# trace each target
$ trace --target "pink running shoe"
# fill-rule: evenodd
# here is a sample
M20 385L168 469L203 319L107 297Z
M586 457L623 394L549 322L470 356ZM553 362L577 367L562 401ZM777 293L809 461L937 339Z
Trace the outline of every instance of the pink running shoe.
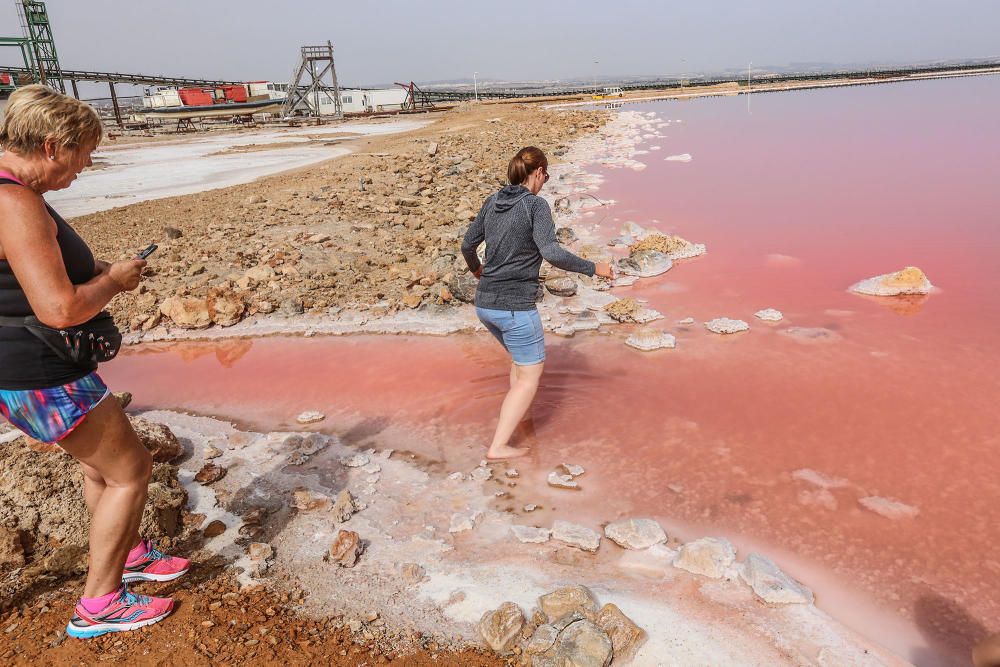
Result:
M190 569L190 561L182 558L168 556L155 549L147 539L142 541L146 553L136 560L126 563L123 578L123 582L144 581L162 582L171 581L180 577Z
M168 598L158 598L134 594L128 591L127 584L122 583L115 598L100 612L90 613L81 603L76 606L74 615L67 624L66 631L69 636L80 639L93 638L107 633L129 631L156 623L170 614L173 609L173 600Z

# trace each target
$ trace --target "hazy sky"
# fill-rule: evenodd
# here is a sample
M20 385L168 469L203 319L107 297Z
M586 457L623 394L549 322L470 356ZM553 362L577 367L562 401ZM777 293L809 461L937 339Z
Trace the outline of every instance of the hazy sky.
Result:
M635 74L671 74L745 67L751 59L755 67L817 61L844 64L875 61L911 61L1000 56L1000 2L993 0L690 0L683 2L640 0L539 0L513 3L447 0L359 0L345 1L248 0L49 0L48 7L63 68L164 74L210 78L287 80L296 62L299 45L333 41L340 84L354 85L469 78L474 70L487 79L548 79ZM17 36L20 32L12 0L0 0L0 36ZM0 64L19 61L17 50L0 48Z

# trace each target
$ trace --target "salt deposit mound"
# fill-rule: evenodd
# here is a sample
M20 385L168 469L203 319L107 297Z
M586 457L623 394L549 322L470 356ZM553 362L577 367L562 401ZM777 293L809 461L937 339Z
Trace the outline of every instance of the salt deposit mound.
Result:
M929 294L933 287L929 280L920 268L909 266L899 271L870 278L861 281L851 286L848 291L860 294L875 296L922 295Z

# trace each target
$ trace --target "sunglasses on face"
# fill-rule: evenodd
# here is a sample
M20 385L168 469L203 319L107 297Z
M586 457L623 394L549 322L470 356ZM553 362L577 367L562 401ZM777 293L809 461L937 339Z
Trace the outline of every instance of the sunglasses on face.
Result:
M550 178L550 176L546 168L542 168L542 172L544 175L544 182L548 182Z

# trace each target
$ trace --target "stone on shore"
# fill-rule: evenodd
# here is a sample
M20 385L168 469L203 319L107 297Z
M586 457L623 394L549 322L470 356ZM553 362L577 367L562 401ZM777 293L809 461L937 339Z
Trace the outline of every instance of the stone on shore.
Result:
M921 295L929 294L933 287L929 280L922 270L916 267L909 266L899 271L870 278L861 281L851 286L848 291L860 294L875 296Z
M732 544L724 538L702 538L685 544L681 547L673 565L678 568L697 574L716 579L724 577L735 561L736 551Z
M342 489L338 495L331 508L331 513L335 521L342 523L347 522L358 509L357 503L348 489Z
M241 320L245 312L246 308L242 299L232 291L216 289L211 291L206 301L207 309L212 322L223 327L232 326Z
M578 613L584 618L592 620L596 617L598 609L598 603L594 595L587 587L580 585L564 587L539 597L538 606L550 624L572 613Z
M589 620L583 619L572 623L560 632L552 648L542 654L535 656L532 661L533 667L607 667L613 658L613 645L611 640L599 627Z
M657 521L650 519L629 519L624 521L610 523L605 528L605 536L623 548L637 550L645 549L667 541L667 536Z
M749 329L749 325L745 321L732 319L723 317L711 320L705 323L706 328L713 333L722 334L730 334L745 331Z
M813 595L811 591L792 579L783 572L769 559L753 552L748 556L739 572L741 579L750 586L756 595L764 601L771 604L809 604L813 602Z
M366 454L358 453L341 459L341 462L344 466L352 468L359 468L365 466L370 462L370 458Z
M770 321L775 322L783 320L783 314L777 310L772 308L768 308L756 312L754 316L763 321Z
M672 349L676 347L676 338L671 334L657 330L651 327L643 327L633 332L626 340L625 344L636 349L643 351L651 351L659 349Z
M565 474L561 474L557 471L553 471L548 474L547 479L548 485L557 488L577 490L581 488L571 475Z
M498 609L484 613L477 627L480 634L493 651L500 653L506 653L512 648L520 633L525 623L524 615L519 606L512 602L504 602Z
M612 642L614 659L616 664L622 664L632 659L638 649L647 638L645 631L640 628L615 605L610 603L603 606L598 614L595 623L609 638Z
M194 480L204 485L211 484L223 478L226 474L227 470L221 466L211 463L206 463L195 476Z
M524 543L544 543L549 541L551 534L551 530L542 528L515 524L511 526L511 531L519 542Z
M626 297L615 301L605 306L604 311L613 319L618 322L635 322L637 314L642 310L642 306L634 299L630 297Z
M481 514L480 512L461 512L453 514L450 520L449 533L455 533L464 532L473 529Z
M299 414L295 421L301 424L309 424L321 421L325 418L325 414L317 411L306 411Z
M350 568L355 566L359 558L362 551L362 547L359 535L356 532L347 530L339 530L332 545L330 547L326 559L331 562L335 563L341 567Z
M150 421L144 418L130 416L129 420L143 445L151 454L154 462L170 462L183 455L184 450L178 439L166 425Z
M579 465L575 464L562 463L556 468L556 472L574 477L582 476L586 472L585 468Z
M630 246L630 252L634 253L643 250L654 250L665 254L673 261L695 257L706 253L706 248L705 244L694 244L676 235L665 235L657 233L653 233L645 236L640 240Z
M212 323L212 319L209 309L207 300L191 297L168 297L160 306L160 311L162 315L170 319L176 326L186 329L201 329L209 327Z
M306 511L325 510L330 508L331 504L331 500L328 496L305 489L299 489L294 491L293 495L294 499L293 503L294 507L304 512Z
M641 250L617 261L617 266L619 271L624 274L641 278L648 278L663 274L672 268L673 262L666 254L655 250Z
M561 297L573 297L577 292L577 285L576 281L568 277L561 277L550 279L545 281L545 287L550 294Z
M584 526L561 520L557 520L553 522L552 533L552 538L556 540L585 551L596 553L599 548L601 539L600 534Z

